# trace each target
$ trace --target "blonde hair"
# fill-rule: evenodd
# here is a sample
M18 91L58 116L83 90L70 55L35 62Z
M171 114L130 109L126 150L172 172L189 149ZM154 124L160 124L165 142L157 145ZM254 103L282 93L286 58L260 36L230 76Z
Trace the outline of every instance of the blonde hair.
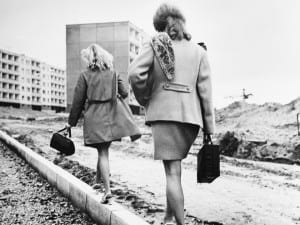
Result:
M82 60L86 63L87 68L92 69L96 69L103 70L107 69L112 70L113 68L113 56L108 52L100 46L97 44L92 44L87 47L87 48L82 50L81 52L81 56Z
M177 39L181 40L183 38L190 40L191 39L191 35L186 31L185 24L186 20L183 14L182 13L176 6L165 3L162 3L158 8L155 13L153 17L153 24L156 31L161 32L166 31L172 40ZM170 32L170 28L173 27L173 31L177 33L171 37Z

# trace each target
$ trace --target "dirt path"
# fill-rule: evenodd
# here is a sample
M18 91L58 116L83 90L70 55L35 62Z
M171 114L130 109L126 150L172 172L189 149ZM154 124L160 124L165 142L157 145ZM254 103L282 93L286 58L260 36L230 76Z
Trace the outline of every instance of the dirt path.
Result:
M184 162L183 181L185 196L186 210L192 215L208 221L216 221L225 224L248 224L285 225L300 224L300 166L241 160L227 158L223 158L221 164L222 176L211 184L196 184L195 160L195 156L189 156ZM165 202L164 192L165 180L163 173L162 166L160 162L152 160L152 141L149 135L145 135L141 140L135 143L130 143L127 139L121 142L113 144L110 152L111 168L111 172L114 179L124 183L148 200L147 201L159 204L163 207ZM52 131L58 130L62 126L63 122L47 121L39 121L25 122L21 120L1 120L2 126L6 129L14 129L33 138L36 145L51 154L52 150L48 146ZM82 146L82 132L80 127L73 129L74 139L76 143L76 154L69 158L77 161L86 166L94 169L96 164L96 152L92 149L88 149Z

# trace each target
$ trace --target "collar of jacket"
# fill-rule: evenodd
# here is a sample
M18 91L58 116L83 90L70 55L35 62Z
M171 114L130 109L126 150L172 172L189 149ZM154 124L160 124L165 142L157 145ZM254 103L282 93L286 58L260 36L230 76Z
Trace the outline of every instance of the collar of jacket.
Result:
M160 32L162 33L159 33L151 39L151 44L155 55L165 75L169 81L173 80L175 76L175 60L174 51L172 46L172 42L168 34L164 32Z

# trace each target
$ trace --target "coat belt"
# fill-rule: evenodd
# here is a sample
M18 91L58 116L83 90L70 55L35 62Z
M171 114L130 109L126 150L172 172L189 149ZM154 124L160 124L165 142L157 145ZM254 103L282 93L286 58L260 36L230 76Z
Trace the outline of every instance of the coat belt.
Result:
M108 99L106 100L88 100L88 104L100 104L104 103L111 102L112 99Z

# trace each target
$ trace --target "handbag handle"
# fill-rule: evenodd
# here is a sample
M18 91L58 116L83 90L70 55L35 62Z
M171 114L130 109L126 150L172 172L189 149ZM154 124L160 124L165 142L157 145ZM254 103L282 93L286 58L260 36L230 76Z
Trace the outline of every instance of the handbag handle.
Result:
M67 128L69 127L66 127L62 129L56 132L59 133L63 131L67 130L68 133L70 138L71 138L71 127ZM65 136L66 136L66 135L65 134Z
M212 145L213 143L211 137L211 135L204 133L203 140L203 144L208 144Z

